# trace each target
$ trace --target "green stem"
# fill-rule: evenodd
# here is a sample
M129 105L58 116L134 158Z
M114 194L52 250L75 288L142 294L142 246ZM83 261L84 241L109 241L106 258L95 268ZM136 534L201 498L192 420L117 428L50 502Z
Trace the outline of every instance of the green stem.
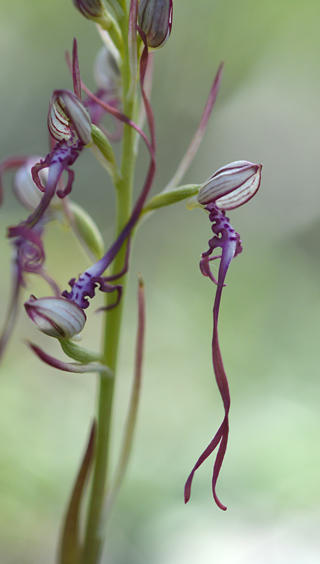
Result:
M101 518L108 479L109 456L111 432L111 421L115 378L111 379L101 378L98 399L98 411L97 415L98 427L97 438L95 448L95 461L87 517L86 533L82 560L83 564L96 564L99 559L102 547L101 528ZM132 194L135 158L134 151L135 132L131 127L124 125L124 132L122 153L121 174L116 186L117 192L117 203L116 236L120 233L130 216L132 207ZM123 291L120 303L117 307L106 312L104 345L103 354L103 361L116 375L117 359L123 310L127 281L127 274L118 280L122 285ZM127 41L124 41L123 74L123 89L124 113L132 119L135 107L135 98L128 95L130 84L130 71ZM124 244L114 261L112 270L113 274L121 271L124 265L126 249ZM128 21L126 17L122 24L123 37L127 37L128 31ZM107 293L107 304L110 297Z

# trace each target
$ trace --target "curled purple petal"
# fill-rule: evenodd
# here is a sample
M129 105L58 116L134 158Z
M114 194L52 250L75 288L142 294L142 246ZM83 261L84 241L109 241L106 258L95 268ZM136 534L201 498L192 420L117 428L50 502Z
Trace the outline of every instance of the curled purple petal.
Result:
M69 281L69 284L71 288L71 292L65 291L61 294L64 297L81 307L79 308L85 309L89 306L89 302L87 298L94 298L96 288L99 287L99 290L106 293L118 292L118 298L115 304L111 307L115 307L119 302L123 288L119 285L112 285L107 282L108 279L98 276L92 276L89 269L80 276L78 280L74 278ZM107 308L100 308L100 310L104 310Z
M20 270L27 272L39 272L42 268L45 259L45 255L42 241L41 234L36 232L35 229L31 230L23 226L18 226L16 231L17 237L15 245L17 250L17 256Z
M19 228L23 227L32 228L37 224L44 215L50 204L57 190L58 184L62 174L65 170L68 174L68 181L67 186L64 191L59 191L59 196L63 197L71 191L72 183L74 175L70 168L76 160L84 147L83 143L78 140L73 144L69 144L65 141L61 141L56 144L51 153L48 154L45 159L36 164L32 169L32 176L36 185L43 194L39 204L27 219L17 226L9 228L8 233L9 238L15 237L19 236ZM48 167L48 174L46 186L42 185L39 173Z
M209 241L209 250L203 253L200 263L201 272L212 280L217 286L213 310L213 324L212 355L213 367L216 380L223 403L224 409L224 418L216 434L210 443L198 459L187 480L185 486L184 496L186 504L190 500L192 482L195 472L210 455L218 448L213 470L212 485L213 496L216 503L220 509L226 510L226 506L221 503L216 492L216 485L226 451L228 440L229 426L230 395L227 377L224 368L219 344L218 333L218 321L222 290L225 284L226 275L232 259L242 251L241 241L239 235L234 230L224 212L217 207L214 203L209 203L206 208L209 213L209 218L212 223L212 230L214 235ZM210 260L220 258L219 272L217 281L212 274L210 268ZM211 257L214 250L219 247L222 249L222 255Z

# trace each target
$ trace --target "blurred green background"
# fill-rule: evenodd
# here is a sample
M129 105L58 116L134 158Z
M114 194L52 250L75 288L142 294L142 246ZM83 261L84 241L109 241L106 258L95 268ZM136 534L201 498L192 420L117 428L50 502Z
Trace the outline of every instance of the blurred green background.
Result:
M222 405L212 373L210 350L214 286L199 273L198 262L211 234L208 219L198 210L189 213L183 204L159 212L141 227L136 238L121 352L121 363L114 418L114 456L116 460L131 383L135 336L137 272L142 272L146 285L148 325L143 390L134 454L109 530L103 564L318 564L320 559L320 416L319 412L320 306L320 174L319 33L320 7L319 0L174 0L173 32L165 48L155 54L155 75L152 99L156 119L158 152L158 170L154 190L161 190L171 176L197 126L215 72L221 60L226 62L222 86L202 147L184 181L200 183L221 166L234 160L245 159L264 164L261 191L247 206L230 213L233 226L241 234L245 252L232 263L223 297L220 325L221 346L232 394L231 431L228 451L218 484L218 494L229 510L221 513L212 500L210 459L196 474L190 503L183 506L183 483L201 451L213 436L222 419ZM66 375L47 368L34 358L23 342L27 338L60 355L56 343L37 333L22 310L19 324L1 367L0 394L0 564L53 564L60 524L89 428L95 401L95 376ZM92 64L100 42L93 26L76 12L70 0L0 0L0 133L0 158L14 154L47 152L46 112L53 88L71 88L71 79L63 56L77 36L82 77L93 89ZM104 173L88 150L77 162L73 199L87 207L99 224L108 242L112 240L114 197ZM70 235L53 226L46 235L48 267L64 288L68 279L85 269L87 262ZM6 227L25 216L13 197L8 175L1 216L1 317L5 314L10 285L10 249L5 237ZM91 314L85 336L85 345L97 348L102 316ZM137 191L145 173L146 158L142 157L136 183ZM41 296L42 285L29 289Z

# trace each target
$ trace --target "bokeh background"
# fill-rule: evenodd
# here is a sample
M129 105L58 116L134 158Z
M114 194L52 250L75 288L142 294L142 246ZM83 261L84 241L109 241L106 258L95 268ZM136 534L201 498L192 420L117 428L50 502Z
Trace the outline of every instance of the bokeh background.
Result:
M221 60L226 62L222 87L202 146L184 181L200 183L222 165L243 158L264 164L261 191L248 205L229 214L244 242L244 253L233 262L224 291L220 324L221 346L232 393L231 432L228 450L217 491L229 510L223 513L214 504L211 493L212 463L210 459L196 474L190 504L183 505L183 486L190 469L215 432L223 416L221 401L213 378L210 353L214 286L200 274L197 264L211 234L208 219L198 210L189 213L183 204L159 212L142 225L136 237L124 329L114 419L114 456L116 460L131 383L135 336L137 273L142 272L146 285L148 325L142 399L134 451L129 471L109 528L103 564L318 564L320 557L320 379L320 193L319 151L320 147L319 0L174 0L173 32L165 48L155 54L155 75L152 99L157 125L158 163L155 193L170 179L198 123L215 72ZM66 375L50 369L34 358L23 342L27 337L59 355L57 344L37 333L21 309L20 320L1 367L0 392L0 560L2 564L54 564L60 524L87 435L95 403L95 376ZM93 26L74 10L71 0L0 0L0 155L47 153L46 113L53 88L71 88L71 80L63 55L77 36L82 76L93 89L92 64L100 42ZM95 217L108 243L112 241L114 196L103 171L88 150L75 165L76 177L72 197ZM69 233L52 226L46 236L48 267L64 288L68 279L83 270L88 263ZM8 174L1 214L0 318L4 317L10 289L10 247L5 239L6 227L24 217L24 212L14 199ZM97 348L102 316L91 314L85 336L85 345ZM147 160L142 155L135 189L141 185ZM31 282L30 290L40 295L44 288Z

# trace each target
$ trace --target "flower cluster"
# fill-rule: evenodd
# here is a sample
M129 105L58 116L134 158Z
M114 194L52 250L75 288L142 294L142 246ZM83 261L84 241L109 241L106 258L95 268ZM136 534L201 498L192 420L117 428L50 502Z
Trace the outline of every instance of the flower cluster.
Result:
M63 212L69 213L69 207L74 221L79 220L79 209L71 205L64 208L61 203L71 192L74 180L74 172L71 168L85 147L93 145L92 123L98 124L107 110L90 98L81 103L81 81L79 71L76 40L74 41L72 70L74 93L67 90L55 90L50 101L47 124L52 142L52 149L45 158L34 156L12 157L0 162L0 174L11 169L17 169L14 179L14 192L18 199L30 213L29 217L17 225L9 228L8 233L14 247L12 294L9 308L0 339L0 357L11 334L17 313L18 303L21 288L26 286L24 273L32 273L40 275L49 283L55 297L36 299L33 295L24 305L29 316L43 332L51 336L71 338L83 329L86 317L81 309L63 298L57 284L44 270L45 254L42 239L45 227L50 221L60 219ZM117 107L120 91L116 78L117 70L116 64L105 45L99 55L95 74L100 88L96 95L98 100L108 100L112 107ZM81 217L76 227L88 232L88 218L86 213L80 213ZM89 230L89 238L96 238L95 226L91 222ZM67 173L67 183L61 176ZM0 193L2 196L2 186L0 182Z

